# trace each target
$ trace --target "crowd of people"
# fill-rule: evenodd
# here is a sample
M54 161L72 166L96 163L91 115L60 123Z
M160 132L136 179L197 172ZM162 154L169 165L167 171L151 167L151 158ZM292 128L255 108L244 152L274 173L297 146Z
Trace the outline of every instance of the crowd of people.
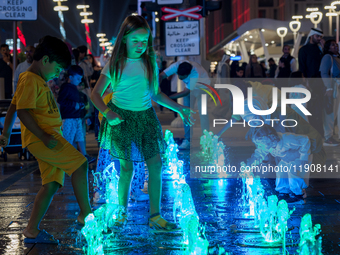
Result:
M142 16L128 16L122 24L110 59L102 70L92 55L87 55L86 45L74 49L59 39L49 36L43 37L36 48L29 46L26 50L27 60L18 66L15 75L16 89L6 117L4 128L0 140L2 147L8 144L13 123L17 114L22 124L22 145L30 151L38 161L42 180L42 186L36 197L30 219L24 233L26 243L59 243L52 235L38 227L58 189L63 186L65 173L71 176L74 192L81 211L77 219L81 225L91 212L89 199L88 176L88 164L94 159L86 154L86 126L96 123L95 116L102 115L101 123L97 125L99 146L105 157L119 160L120 170L118 193L119 204L124 208L115 224L115 228L122 229L127 221L127 209L131 183L134 173L134 164L141 162L146 163L149 172L148 189L150 205L149 227L153 230L162 231L173 231L178 229L176 225L163 218L161 214L162 168L161 154L165 152L166 146L162 132L162 128L150 99L176 113L182 118L185 125L185 139L179 148L188 149L190 142L194 112L189 106L194 106L196 100L202 131L209 128L209 115L201 112L201 96L204 90L209 92L210 78L207 71L196 62L187 60L174 62L168 67L158 68L149 26ZM250 129L249 136L258 148L247 163L250 164L257 160L274 164L324 164L326 157L323 145L339 145L333 137L335 121L338 115L337 83L328 82L330 77L336 78L340 76L338 47L334 40L326 41L321 50L319 46L323 33L317 29L312 29L306 42L299 52L299 71L297 71L297 61L290 54L290 47L286 45L277 67L273 59L269 60L269 71L258 60L256 55L251 55L249 63L241 66L235 61L229 66L230 57L224 54L217 68L218 79L234 77L245 78L273 78L272 84L239 80L238 85L247 99L247 88L252 87L255 93L254 104L260 111L271 107L272 99L269 92L275 86L281 87L274 81L286 77L297 78L298 82L291 83L290 86L301 86L311 90L312 98L307 107L313 113L309 118L291 108L287 112L288 118L296 120L300 124L294 128L270 127L266 125L260 128ZM276 183L276 190L289 201L295 201L306 197L309 176L305 173L298 176L288 173L288 178L279 174ZM177 93L163 93L158 85L170 80L175 75L186 84L184 90ZM6 47L0 47L4 57L0 63L10 72L12 62ZM236 120L258 118L248 110L245 115L233 116ZM331 111L323 107L325 98L332 98ZM281 108L272 114L271 118L282 119ZM174 99L185 97L184 105L180 105ZM220 131L219 136L230 127L226 126ZM197 79L206 79L207 83L200 83ZM7 96L12 97L12 91L8 91ZM326 81L320 85L321 78ZM319 80L308 79L318 77Z
M251 55L248 64L244 63L241 65L236 60L229 66L228 62L230 58L224 58L221 62L226 63L230 71L225 74L220 73L217 69L217 77L228 78L253 78L262 79L264 84L270 84L280 89L287 86L301 88L305 88L311 91L312 98L306 106L312 116L306 116L296 107L292 106L295 110L319 132L324 139L324 146L338 146L340 142L333 137L336 135L340 138L339 126L337 123L339 119L340 96L338 92L338 88L340 73L340 64L339 47L335 39L323 40L323 34L321 30L312 27L304 45L300 49L298 53L298 60L290 54L291 50L290 45L285 45L281 48L283 53L277 65L272 57L268 61L268 69L264 63L259 63L257 55ZM292 93L290 98L304 98L303 94L299 93Z

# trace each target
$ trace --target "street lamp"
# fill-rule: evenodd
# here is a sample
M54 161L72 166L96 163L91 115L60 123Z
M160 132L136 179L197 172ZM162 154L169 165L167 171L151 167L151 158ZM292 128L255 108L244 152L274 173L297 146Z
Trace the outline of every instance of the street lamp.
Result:
M338 44L339 40L339 19L340 11L334 11L337 9L333 9L334 13L336 13L336 41ZM335 1L331 3L331 6L338 7L335 5L340 5L340 1Z
M314 12L309 13L311 14L306 15L306 18L309 18L314 25L314 28L317 28L317 25L321 22L323 15L323 13L318 11L314 11ZM307 10L310 9L309 7Z
M323 8L330 11L327 14L326 12L326 16L330 17L329 18L329 35L332 36L332 18L333 16L337 16L337 15L334 11L336 8L336 6L326 6Z
M87 5L77 5L77 9L81 9L84 11L80 13L80 16L84 17L81 21L85 26L86 42L87 40L88 53L91 54L92 49L92 45L90 35L89 23L93 23L94 21L93 19L89 19L88 16L92 15L92 12L89 12L85 9L87 9L91 6Z
M65 41L66 39L66 32L64 28L64 17L62 12L64 11L68 11L70 9L66 6L62 6L61 3L61 2L66 1L68 0L53 0L53 1L58 3L59 4L52 9L55 9L53 10L58 12L58 14L60 25L59 23L60 31L62 36L62 40Z
M281 46L283 49L284 38L287 34L288 30L286 27L280 27L278 28L277 29L277 33L280 38L281 36Z
M102 43L108 41L108 39L104 37L107 35L104 33L97 33L97 35L95 35L99 38L99 42ZM105 51L105 46L102 46L100 44L100 47L102 47L102 50Z
M298 31L299 31L301 27L301 23L297 18L297 20L289 22L289 26L292 32L293 32L294 38L294 46L296 42L296 36ZM299 16L297 17L301 17L303 16ZM296 24L296 28L295 26Z

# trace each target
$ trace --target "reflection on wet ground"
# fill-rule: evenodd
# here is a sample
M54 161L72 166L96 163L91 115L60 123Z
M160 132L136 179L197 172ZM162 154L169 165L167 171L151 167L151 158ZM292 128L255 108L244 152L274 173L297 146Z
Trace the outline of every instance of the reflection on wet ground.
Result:
M41 224L41 228L52 234L61 241L61 245L24 244L22 232L28 221L35 196L40 187L41 183L36 161L19 161L16 155L11 155L6 163L0 161L0 254L83 254L83 248L85 240L80 233L81 226L76 223L77 214L79 209L73 193L70 178L66 176L65 185L56 195ZM242 218L242 209L239 202L240 196L241 181L237 179L191 179L188 174L186 181L190 185L195 205L202 224L206 223L206 235L210 245L219 244L230 254L282 254L282 249L278 246L263 248L259 243L261 235L252 229L252 221ZM321 223L323 254L340 254L340 180L336 178L330 179L312 179L307 192L308 196L304 203L294 205L296 209L288 221L287 246L288 254L296 254L297 246L300 239L299 230L302 215L308 213L312 215L313 224ZM180 233L160 234L150 234L147 227L148 217L148 202L130 202L129 207L128 225L125 231L109 238L115 238L111 246L105 248L105 254L183 254L183 247L180 242ZM165 218L172 220L173 192L173 182L164 180L162 200L162 211ZM229 147L235 161L251 153L251 148L246 146L241 148L234 144ZM261 179L267 195L276 194L274 187L274 179ZM327 148L328 156L327 164L335 163L340 154L340 149ZM90 148L89 153L94 156L97 151L94 139L90 134ZM189 151L180 151L179 158L189 163ZM91 174L89 174L91 188L93 179ZM90 170L95 169L95 164L90 164ZM188 173L188 163L185 171ZM92 187L90 196L92 198Z

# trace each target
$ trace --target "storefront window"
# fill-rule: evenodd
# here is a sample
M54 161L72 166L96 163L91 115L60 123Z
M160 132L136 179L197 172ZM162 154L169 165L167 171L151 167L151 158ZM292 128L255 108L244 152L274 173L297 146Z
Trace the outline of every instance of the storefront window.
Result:
M259 0L259 7L273 7L274 5L274 0Z

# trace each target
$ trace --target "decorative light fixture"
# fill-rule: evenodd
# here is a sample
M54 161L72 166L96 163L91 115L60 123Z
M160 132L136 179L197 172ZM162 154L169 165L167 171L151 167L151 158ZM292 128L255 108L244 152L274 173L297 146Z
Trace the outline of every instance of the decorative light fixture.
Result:
M93 19L89 19L88 16L92 15L92 12L87 11L86 9L90 7L89 5L77 5L77 9L81 9L84 11L80 12L80 16L84 17L85 18L81 20L82 25L83 24L85 24L85 29L86 39L88 51L89 54L91 54L92 49L92 45L90 35L90 29L88 24L93 23L94 23L94 21Z
M311 12L315 12L319 11L319 8L315 7L311 8L307 8L306 11Z
M92 12L82 12L81 11L80 16L89 16L93 14Z
M68 0L53 0L53 1L58 3L58 5L53 8L53 10L58 12L59 22L59 26L62 37L62 40L65 41L66 39L66 32L64 26L64 17L62 12L64 11L68 11L70 7L61 5L61 2L65 2Z
M339 40L339 21L340 23L339 19L340 11L336 11L337 7L337 5L340 5L340 1L335 1L331 3L332 8L335 7L335 9L332 9L333 12L337 14L336 17L336 41L338 44Z
M94 20L92 19L82 19L81 22L82 23L84 24L89 23L94 23Z
M69 9L69 7L65 6L56 6L52 9L55 11L68 11Z
M281 27L277 28L277 33L280 38L281 36L281 47L283 47L284 39L284 38L287 34L288 30L286 27Z

